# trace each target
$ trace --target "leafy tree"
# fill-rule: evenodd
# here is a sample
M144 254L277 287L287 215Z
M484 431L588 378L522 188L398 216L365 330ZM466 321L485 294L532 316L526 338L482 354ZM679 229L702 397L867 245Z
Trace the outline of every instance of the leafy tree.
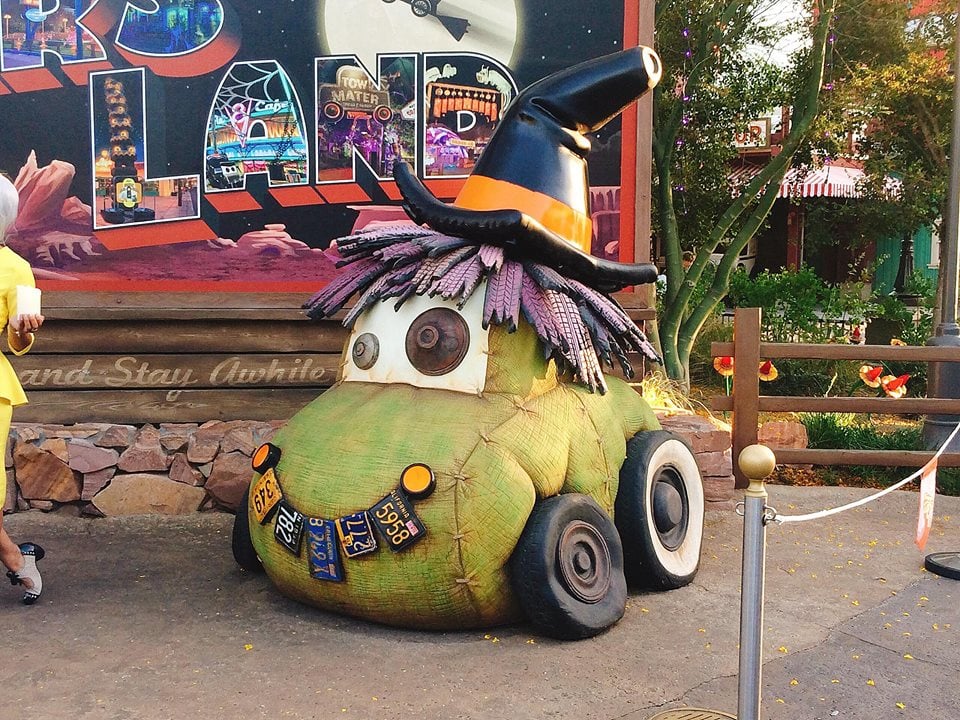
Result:
M685 384L689 380L689 354L700 330L725 296L739 253L764 223L779 192L780 182L812 129L818 110L826 57L830 46L830 27L837 0L814 0L811 22L801 25L808 35L809 46L797 54L788 73L757 57L755 47L775 44L784 28L772 29L758 19L773 4L757 0L660 0L656 6L657 43L667 74L655 92L653 154L654 169L654 227L665 257L666 286L663 310L653 331L662 351L668 376ZM779 105L792 106L789 132L783 137L779 153L735 196L728 183L729 161L737 154L731 140L743 122ZM711 261L712 253L724 254L704 292L697 289ZM684 251L695 253L688 267L684 262Z
M818 120L811 149L825 158L851 152L864 160L867 179L862 187L863 198L851 204L821 200L810 203L809 211L818 219L809 225L829 238L836 227L844 227L844 237L865 242L881 236L910 234L921 226L933 224L943 213L949 176L948 157L952 119L953 45L956 17L956 3L935 0L925 3L922 16L900 0L845 0L835 19L836 52L829 81L832 91L823 98L824 111ZM889 177L900 180L895 193L891 192ZM808 238L816 243L816 234Z

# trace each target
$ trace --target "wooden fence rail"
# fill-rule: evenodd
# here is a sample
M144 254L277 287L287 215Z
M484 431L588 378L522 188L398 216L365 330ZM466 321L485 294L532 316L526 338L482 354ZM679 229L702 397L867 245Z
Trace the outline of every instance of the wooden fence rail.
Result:
M731 396L719 396L711 400L711 409L732 412L732 449L737 488L747 487L748 481L739 469L736 459L742 449L758 441L759 412L832 412L886 414L960 414L960 399L922 398L811 397L760 396L758 369L761 359L818 359L859 361L960 362L960 350L955 347L936 346L912 347L876 345L854 345L782 343L761 342L761 310L757 308L736 309L733 342L716 342L711 345L711 356L716 357L734 357L733 390ZM933 451L798 449L776 449L777 462L788 464L842 465L872 465L892 467L921 467L934 455ZM952 452L940 456L938 464L945 467L960 467L960 453Z

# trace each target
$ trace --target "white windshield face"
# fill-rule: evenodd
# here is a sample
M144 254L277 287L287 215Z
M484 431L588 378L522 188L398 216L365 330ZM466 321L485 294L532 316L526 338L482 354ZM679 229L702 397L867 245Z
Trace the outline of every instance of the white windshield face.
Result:
M422 296L412 296L398 310L394 310L396 299L388 299L367 310L357 319L350 337L343 373L343 381L387 384L402 383L424 388L441 389L472 394L483 392L487 367L488 331L482 328L484 289L482 285L476 289L462 310L458 308L456 302Z

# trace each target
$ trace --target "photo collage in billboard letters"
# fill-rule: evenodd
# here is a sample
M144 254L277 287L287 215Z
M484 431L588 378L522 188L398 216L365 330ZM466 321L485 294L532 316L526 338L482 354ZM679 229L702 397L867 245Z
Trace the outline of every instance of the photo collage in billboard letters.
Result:
M0 68L4 71L15 69L42 68L45 62L44 55L56 55L64 62L100 61L106 58L105 49L97 37L78 24L77 20L91 4L91 0L48 2L41 0L0 0L0 14L3 22L2 51L0 58Z
M199 217L198 175L153 179L149 177L144 149L146 144L144 69L90 73L89 79L94 179L93 227L97 228Z
M207 192L226 191L245 188L247 177L256 174L266 174L270 187L307 184L308 180L308 151L303 113L299 98L287 73L276 61L234 63L221 81L209 114L204 160L205 188Z
M223 24L223 8L219 0L166 0L166 2L158 2L155 10L144 10L131 5L127 6L116 40L118 46L141 53L166 56L178 53L189 53L210 43L221 29Z
M331 242L371 223L408 219L392 174L397 160L407 162L441 202L452 203L487 146L508 104L529 84L579 62L616 51L636 42L636 16L624 0L594 0L588 9L573 0L0 0L0 171L14 180L21 196L21 214L7 244L30 261L41 287L60 291L313 292L338 274ZM632 208L634 149L618 118L591 138L590 175L597 254L612 258L620 252L621 207Z
M415 134L418 116L417 104L415 100L417 64L417 55L381 56L377 58L377 76L372 76L355 56L318 59L316 63L317 131L316 178L319 184L355 179L356 163L362 161L379 180L392 178L393 163L400 159L413 163L416 158Z
M508 68L487 57L435 54L425 54L425 97L426 115L423 164L425 176L464 176L468 175L491 137L505 108L517 93L517 87Z

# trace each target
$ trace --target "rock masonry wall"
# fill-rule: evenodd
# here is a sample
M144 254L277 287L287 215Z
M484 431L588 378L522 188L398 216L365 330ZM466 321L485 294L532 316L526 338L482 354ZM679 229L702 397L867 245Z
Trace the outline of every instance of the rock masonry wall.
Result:
M256 447L270 439L283 422L213 421L202 424L119 425L107 424L41 425L13 423L5 455L7 485L4 512L34 509L95 516L151 514L181 514L199 511L235 511L252 476L251 457ZM729 432L700 416L661 417L664 427L684 437L693 448L700 465L708 507L732 507L733 483Z
M235 510L252 475L251 456L256 447L270 438L282 422L213 421L202 424L120 425L105 424L49 425L12 424L5 456L7 487L4 511L34 509L68 512L86 515L180 514L208 510Z

